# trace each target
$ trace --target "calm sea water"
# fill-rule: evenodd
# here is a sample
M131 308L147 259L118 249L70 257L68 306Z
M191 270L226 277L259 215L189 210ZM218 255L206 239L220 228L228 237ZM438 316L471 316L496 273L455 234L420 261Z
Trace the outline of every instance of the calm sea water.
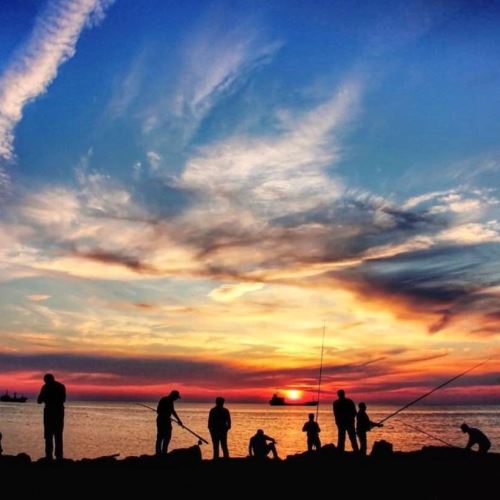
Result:
M154 452L156 414L148 409L129 403L87 402L71 402L66 404L65 439L65 456L74 459L119 453L123 457L133 455L150 454ZM396 450L404 451L418 449L425 445L440 444L428 437L404 426L404 422L423 429L457 446L465 446L466 437L458 428L464 421L483 430L492 442L492 451L500 452L500 406L464 407L440 406L423 406L409 409L396 418L389 420L383 429L375 429L369 435L370 444L377 439L385 439L393 443ZM300 431L310 409L306 407L271 407L267 405L243 404L228 404L233 419L233 428L228 436L231 456L246 456L249 439L259 427L278 441L278 452L282 457L305 450L305 435ZM3 434L3 446L5 454L27 453L35 459L44 455L42 416L42 407L32 402L24 404L0 403L0 430ZM212 405L199 403L179 403L175 406L185 424L208 439L207 422L208 412ZM323 444L336 442L336 432L332 417L330 405L325 404L320 411L319 422L322 430L321 437ZM189 433L174 425L174 433L170 449L194 445L197 441ZM371 406L368 411L372 420L379 420L396 408ZM211 447L206 445L202 447L204 458L211 458Z

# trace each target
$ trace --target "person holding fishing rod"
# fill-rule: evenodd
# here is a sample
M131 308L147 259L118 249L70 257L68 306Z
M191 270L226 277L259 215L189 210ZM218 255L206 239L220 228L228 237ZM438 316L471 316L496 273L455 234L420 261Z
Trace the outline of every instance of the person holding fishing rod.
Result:
M183 424L174 407L174 402L181 398L178 390L173 390L168 396L162 397L159 401L157 408L157 427L156 450L156 455L168 454L168 448L172 434L172 416L174 417L179 425L183 428Z

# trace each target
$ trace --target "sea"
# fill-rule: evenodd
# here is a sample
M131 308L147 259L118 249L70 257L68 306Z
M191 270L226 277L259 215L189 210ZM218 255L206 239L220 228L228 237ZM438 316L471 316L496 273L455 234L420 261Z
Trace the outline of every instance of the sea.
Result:
M135 403L119 402L75 402L66 403L66 412L64 438L65 458L79 459L118 454L122 457L154 454L156 428L154 412ZM396 451L416 450L426 446L442 444L420 431L425 432L458 447L466 446L467 437L459 428L463 421L484 431L492 443L492 451L500 452L500 406L415 406L388 420L383 428L372 430L369 434L369 450L375 440L383 439L392 442ZM314 408L294 406L277 407L261 404L226 404L231 413L233 425L228 440L231 457L247 457L249 439L260 427L268 435L276 438L279 456L283 457L304 451L306 447L306 437L301 428ZM29 401L23 404L0 403L0 431L3 435L2 446L5 454L27 453L34 459L44 456L43 425L43 407ZM207 426L208 412L213 405L205 403L178 402L175 407L185 425L210 441ZM330 404L322 404L319 413L322 444L336 443L336 430L333 420ZM188 432L175 424L170 449L189 447L197 443L197 439ZM372 405L367 409L372 421L379 421L397 409L397 407ZM203 458L212 458L211 445L202 445ZM144 404L156 407L156 402L144 402Z

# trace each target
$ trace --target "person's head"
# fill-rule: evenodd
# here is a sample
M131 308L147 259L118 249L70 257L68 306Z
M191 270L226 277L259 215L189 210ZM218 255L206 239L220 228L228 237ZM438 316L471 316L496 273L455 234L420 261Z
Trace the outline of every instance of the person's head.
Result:
M256 433L256 435L262 436L263 434L264 436L264 431L262 429L258 429Z
M55 380L54 374L48 373L44 375L44 382L48 384L53 383Z
M338 390L337 393L339 399L344 399L345 397L345 391L341 389L342 390Z
M366 404L364 402L360 402L358 406L360 411L365 411L366 409Z
M216 406L221 407L224 405L225 399L222 397L217 397L215 400L215 402Z
M310 421L314 421L314 413L310 413L309 412L308 417Z
M466 423L464 423L461 425L461 429L463 433L467 433L468 432L470 428L469 427Z
M170 398L175 401L181 398L179 391L175 390L172 390L170 394Z

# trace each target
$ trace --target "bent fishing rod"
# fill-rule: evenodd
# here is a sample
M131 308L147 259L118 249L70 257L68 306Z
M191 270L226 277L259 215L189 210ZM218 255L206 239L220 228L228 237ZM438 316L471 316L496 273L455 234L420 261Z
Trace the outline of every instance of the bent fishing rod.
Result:
M182 424L175 419L171 418L170 416L170 420L174 422L182 428L189 432L190 433L202 442L209 445L208 441L198 434L193 431L183 424ZM153 407L140 403L135 403L135 404L149 409L157 413L157 409L156 411Z
M449 447L457 449L461 449L460 448L445 441L423 430L416 426L411 425L406 423L401 420L397 420L398 422L407 427L426 435L427 436L444 444Z
M487 359L477 364L460 374L448 380L429 391L416 399L405 405L401 408L384 418L378 423L381 424L391 418L395 416L401 412L419 401L420 401L433 393L475 369L484 364L492 358L487 358Z

